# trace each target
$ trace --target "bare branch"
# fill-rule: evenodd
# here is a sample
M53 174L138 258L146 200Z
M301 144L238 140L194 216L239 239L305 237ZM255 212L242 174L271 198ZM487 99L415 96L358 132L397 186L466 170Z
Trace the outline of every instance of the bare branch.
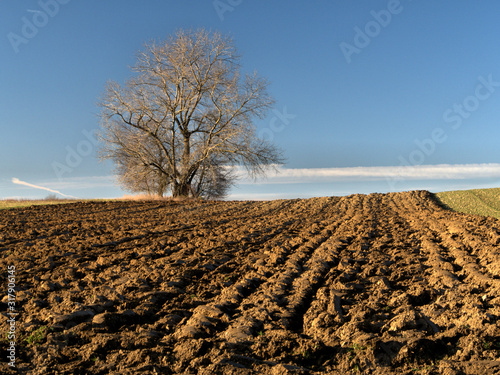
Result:
M268 82L256 74L241 77L239 59L232 40L222 34L199 31L181 31L164 42L146 44L144 50L137 54L137 62L132 69L135 75L123 85L113 82L108 82L101 103L101 159L110 159L115 162L120 183L127 188L138 190L145 189L149 194L152 188L159 195L170 189L173 195L195 195L221 198L236 179L231 168L243 164L253 176L264 175L268 167L283 162L282 154L276 147L257 138L252 123L255 118L263 118L274 102L267 90Z

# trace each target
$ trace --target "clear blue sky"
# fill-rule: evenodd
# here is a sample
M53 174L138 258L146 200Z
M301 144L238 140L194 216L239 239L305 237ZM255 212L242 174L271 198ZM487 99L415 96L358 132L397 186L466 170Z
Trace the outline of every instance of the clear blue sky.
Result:
M283 175L253 183L244 179L232 192L232 198L303 197L406 190L423 188L435 191L464 188L500 186L500 45L500 2L493 0L477 2L460 0L320 1L209 0L203 1L136 0L3 0L0 4L0 197L45 197L50 192L11 182L13 178L77 197L116 197L125 194L111 182L112 165L97 162L94 144L83 134L98 128L96 104L107 80L122 82L128 78L135 54L147 40L166 38L180 28L204 28L231 34L242 57L243 69L250 71L256 70L272 82L270 90L277 101L275 112L256 124L260 135L269 137L284 150L288 160Z

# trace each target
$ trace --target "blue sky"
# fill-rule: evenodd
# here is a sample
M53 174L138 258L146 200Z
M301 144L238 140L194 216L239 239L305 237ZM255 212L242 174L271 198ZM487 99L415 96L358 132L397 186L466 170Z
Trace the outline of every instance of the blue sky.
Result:
M111 164L97 162L92 134L98 127L96 104L108 79L121 82L129 77L135 54L147 41L163 39L181 29L205 28L231 34L242 57L243 69L257 72L271 81L270 91L277 101L275 108L266 119L256 122L257 133L272 140L285 151L287 162L281 174L254 182L243 177L229 197L236 199L260 199L321 196L420 189L435 191L500 186L500 155L498 144L500 137L500 22L500 3L493 0L477 2L459 0L319 1L209 0L205 1L131 0L3 0L0 4L0 197L44 197L51 192L13 182L13 178L76 197L119 197L126 193L113 183Z

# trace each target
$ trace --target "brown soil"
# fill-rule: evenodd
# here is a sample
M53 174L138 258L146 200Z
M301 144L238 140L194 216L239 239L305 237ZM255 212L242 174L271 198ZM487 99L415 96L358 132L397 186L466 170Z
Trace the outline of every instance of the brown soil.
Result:
M0 271L7 276L7 266L16 265L17 363L19 372L31 374L382 374L500 374L500 220L454 213L440 207L429 192L416 192L260 202L102 202L33 207L0 212ZM0 303L2 342L1 372L11 373L6 359L7 295ZM7 277L3 277L2 290L7 291Z

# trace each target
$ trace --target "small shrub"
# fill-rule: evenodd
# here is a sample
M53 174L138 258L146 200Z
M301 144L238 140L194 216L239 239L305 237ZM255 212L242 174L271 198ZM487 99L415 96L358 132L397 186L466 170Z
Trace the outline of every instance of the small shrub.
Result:
M46 326L42 326L37 329L38 330L32 331L30 335L23 340L25 342L29 345L37 345L39 344L45 339L47 332L50 329Z

